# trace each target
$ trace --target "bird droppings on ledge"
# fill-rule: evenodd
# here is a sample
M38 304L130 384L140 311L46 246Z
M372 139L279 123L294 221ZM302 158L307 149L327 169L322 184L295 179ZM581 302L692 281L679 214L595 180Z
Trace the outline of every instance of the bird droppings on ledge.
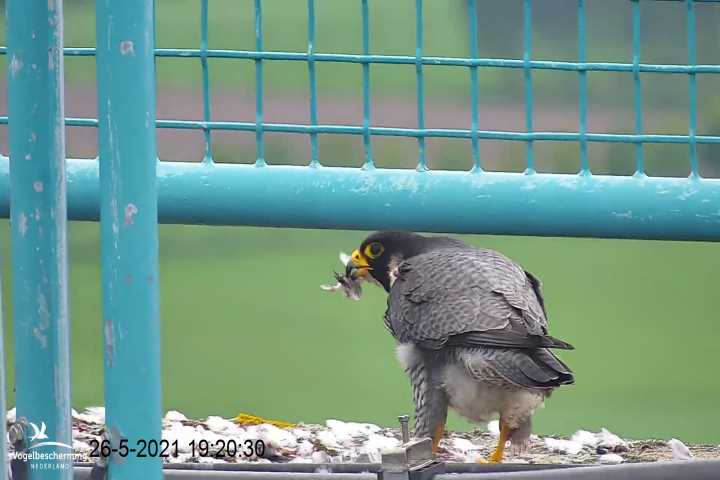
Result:
M324 425L308 424L288 424L284 429L270 423L240 425L232 420L217 416L210 416L203 420L193 420L176 411L168 411L163 420L163 439L171 443L178 441L178 454L164 459L166 463L380 463L380 451L401 445L400 429L382 427L375 424L327 420ZM604 428L599 432L580 430L568 438L532 435L524 452L507 452L506 463L555 464L613 464L631 462L648 462L672 460L720 459L720 445L686 445L679 440L625 440ZM473 462L479 457L487 457L493 451L497 437L497 422L489 422L488 431L447 432L442 439L438 453L439 459L448 462ZM91 407L80 413L73 409L73 448L75 452L89 455L93 448L90 443L103 440L105 413L104 407ZM236 442L239 451L246 440L264 442L265 451L261 458L254 454L247 457L240 454L229 456L227 450L219 452L211 447L208 456L193 455L190 443L193 439L196 443L204 440L214 445ZM15 408L7 412L7 423L15 422Z

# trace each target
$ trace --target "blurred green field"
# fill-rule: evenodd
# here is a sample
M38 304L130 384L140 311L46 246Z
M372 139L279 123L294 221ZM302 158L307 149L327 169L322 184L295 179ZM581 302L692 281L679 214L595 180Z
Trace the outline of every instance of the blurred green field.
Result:
M164 226L160 228L164 406L199 418L212 414L230 416L241 411L295 421L320 422L329 417L393 424L397 414L412 411L408 383L395 360L392 340L381 322L386 300L379 289L368 286L360 303L321 291L317 286L330 280L340 250L351 251L365 235L361 232L181 226ZM567 433L604 426L625 437L677 437L689 442L720 442L719 384L717 373L719 362L716 294L720 257L720 244L470 236L468 242L497 249L516 259L543 279L553 334L574 344L577 350L560 353L577 373L577 385L557 391L537 416L536 431L550 433ZM73 367L73 404L76 408L102 403L102 355L98 224L72 223L70 229L70 277ZM7 352L11 367L7 390L13 386L8 221L0 223L3 262ZM467 428L469 424L452 415L450 428Z

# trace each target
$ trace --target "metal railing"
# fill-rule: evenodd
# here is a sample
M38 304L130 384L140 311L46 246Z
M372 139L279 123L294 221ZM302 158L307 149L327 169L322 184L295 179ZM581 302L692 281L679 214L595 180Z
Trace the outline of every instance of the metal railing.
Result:
M697 145L720 143L720 136L697 134L697 76L720 74L720 65L699 65L696 61L696 17L694 1L686 0L687 64L650 64L641 62L640 0L628 1L627 12L632 18L632 62L587 62L585 51L585 0L577 0L578 34L578 58L576 62L532 59L533 1L523 0L523 59L477 58L477 1L468 0L469 58L424 56L423 0L415 0L416 56L372 54L369 30L369 1L359 0L358 15L362 24L362 54L315 52L315 0L307 1L307 52L264 51L262 1L255 0L255 50L216 50L208 46L208 0L200 0L200 49L155 49L155 57L199 58L202 70L203 117L196 120L158 120L157 128L203 130L205 143L203 166L213 165L212 130L256 132L255 167L273 165L265 154L265 132L308 135L311 147L310 167L320 167L318 135L344 134L363 137L364 161L361 169L282 167L255 169L240 165L204 169L200 166L161 162L159 169L159 218L161 222L340 228L396 228L446 232L669 239L712 240L720 239L720 214L714 206L720 201L720 180L699 178ZM479 130L478 70L490 67L524 70L525 131ZM219 121L212 120L208 58L226 58L255 62L256 88L255 122ZM590 72L623 72L633 76L634 133L592 133L587 126L587 77ZM371 113L370 69L377 65L415 65L417 111L416 128L375 126ZM471 118L466 129L428 128L425 123L425 67L431 64L467 69L470 77ZM362 68L362 125L322 124L318 122L316 62L359 64ZM264 122L264 63L277 61L303 62L308 65L309 101L308 124ZM577 132L539 131L534 129L533 70L577 71L578 80L578 128ZM643 123L643 74L661 75L679 72L688 76L688 135L646 132ZM68 209L71 219L97 219L99 199L97 163L68 161L70 185ZM469 173L430 170L424 146L427 138L453 138L470 140L473 166ZM635 145L634 176L592 175L588 157L588 143L621 143ZM658 178L645 175L645 144L687 144L690 178ZM371 139L383 136L415 138L418 144L417 172L375 168ZM526 173L483 172L482 144L484 140L521 141L526 143ZM536 173L535 145L546 141L577 142L580 171L575 175ZM7 160L0 161L0 213L8 209ZM97 118L67 118L67 126L98 126ZM95 56L95 48L65 48L65 56ZM298 186L290 192L281 188L289 183Z

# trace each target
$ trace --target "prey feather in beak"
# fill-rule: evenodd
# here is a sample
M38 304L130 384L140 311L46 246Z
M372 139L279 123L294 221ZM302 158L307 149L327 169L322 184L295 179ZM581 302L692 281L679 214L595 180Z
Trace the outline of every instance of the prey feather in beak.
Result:
M336 283L333 285L321 285L321 288L326 291L342 291L346 297L356 300L360 299L362 292L361 284L366 274L360 274L361 270L369 268L365 261L365 266L357 265L353 259L357 250L350 256L342 252L339 256L341 262L345 268L345 275L334 272Z

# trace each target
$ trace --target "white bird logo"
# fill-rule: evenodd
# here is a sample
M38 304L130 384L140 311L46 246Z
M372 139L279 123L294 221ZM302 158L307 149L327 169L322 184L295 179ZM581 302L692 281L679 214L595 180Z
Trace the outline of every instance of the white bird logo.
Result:
M30 425L33 430L33 433L30 438L31 442L38 440L49 439L46 433L46 426L45 422L42 422L40 428L34 423L30 421Z

